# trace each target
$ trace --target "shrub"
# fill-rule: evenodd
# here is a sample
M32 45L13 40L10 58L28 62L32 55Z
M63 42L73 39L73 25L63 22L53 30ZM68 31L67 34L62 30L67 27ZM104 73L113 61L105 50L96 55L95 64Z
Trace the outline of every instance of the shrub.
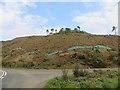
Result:
M86 70L82 69L80 70L79 71L79 76L87 76L89 74Z
M34 64L33 62L28 60L29 61L25 60L24 62L18 62L16 63L16 67L23 68L31 68L35 65Z
M94 51L96 51L96 53L100 53L99 49L98 48Z
M76 65L73 71L73 75L76 77L79 77L79 65Z
M56 68L60 68L61 66L61 64L59 64L55 65Z
M119 65L120 61L117 53L112 53L108 58L108 60L114 63L115 64Z
M78 59L85 59L85 55L80 55L79 54Z
M78 56L75 54L69 56L72 58L76 58Z
M76 64L74 71L73 69L73 74L75 77L86 76L89 74L86 70L83 69L79 70L79 66L77 65Z
M92 62L91 60L91 65L95 68L103 68L107 67L107 63L103 60L100 58L96 58L95 60L94 58Z
M45 58L44 57L43 62L49 62L50 60L51 59Z
M92 60L90 60L90 64L95 68L103 68L107 67L107 62L106 61L107 59L100 53L94 52L91 52L87 53L88 57Z
M68 80L68 70L64 69L62 69L63 76L62 74L62 76L64 81L67 82Z

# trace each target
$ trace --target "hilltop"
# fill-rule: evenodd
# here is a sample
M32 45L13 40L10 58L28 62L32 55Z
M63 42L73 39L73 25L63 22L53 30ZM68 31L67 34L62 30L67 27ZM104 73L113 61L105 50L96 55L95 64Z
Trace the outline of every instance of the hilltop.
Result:
M80 64L81 67L87 67L85 68L94 67L116 67L118 62L118 52L117 54L118 48L118 36L110 35L94 35L83 31L75 30L67 30L69 29L61 31L57 32L59 33L52 34L45 36L32 36L16 38L12 40L2 42L3 46L3 67L20 68L61 68L65 67L67 68L71 68L76 64ZM104 45L109 47L112 48L112 51L108 51L107 49L78 49L69 51L65 51L66 49L71 47L74 46L95 46L97 45ZM64 50L64 52L55 54L56 55L48 56L47 55L47 54L58 51L59 50Z

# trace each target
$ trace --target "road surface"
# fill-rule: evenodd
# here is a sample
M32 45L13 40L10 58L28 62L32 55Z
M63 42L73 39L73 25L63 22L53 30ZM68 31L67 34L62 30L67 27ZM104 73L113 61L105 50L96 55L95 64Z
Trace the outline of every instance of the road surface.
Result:
M3 73L1 69L0 70L0 76L2 76L2 72Z
M7 74L2 80L2 88L41 88L45 85L48 80L54 78L54 77L62 75L62 71L60 70L53 70L55 69L47 70L42 69L40 70L25 70L9 69L4 69L2 70L7 72ZM92 69L86 69L91 72L94 70ZM110 69L113 70L118 70L118 68L112 68L114 69ZM72 73L72 70L69 70L69 74ZM108 69L104 69L102 70L106 70Z
M0 90L2 89L2 78L1 80L3 73L1 69L0 70Z

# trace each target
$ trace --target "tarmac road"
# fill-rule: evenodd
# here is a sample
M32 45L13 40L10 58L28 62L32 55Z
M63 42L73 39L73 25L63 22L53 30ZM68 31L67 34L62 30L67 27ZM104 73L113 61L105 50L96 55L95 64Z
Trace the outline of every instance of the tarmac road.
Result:
M41 88L45 85L48 80L60 75L62 75L62 71L61 70L57 70L53 69L47 70L42 69L38 70L26 70L10 69L5 69L7 68L4 69L2 70L7 72L7 74L2 80L2 88ZM112 70L118 70L118 68L111 68L113 69L109 69ZM94 70L92 69L86 69L91 72ZM68 72L69 74L72 73L72 70L68 70L70 71ZM102 70L108 70L109 68L105 69Z
M0 77L2 74L2 70L0 68Z
M0 90L2 89L2 78L1 80L3 73L1 69L0 70Z
M39 88L43 87L46 82L50 79L56 76L62 75L62 71L60 70L24 70L8 69L4 69L5 72L6 70L7 74L3 80L2 78L2 88Z

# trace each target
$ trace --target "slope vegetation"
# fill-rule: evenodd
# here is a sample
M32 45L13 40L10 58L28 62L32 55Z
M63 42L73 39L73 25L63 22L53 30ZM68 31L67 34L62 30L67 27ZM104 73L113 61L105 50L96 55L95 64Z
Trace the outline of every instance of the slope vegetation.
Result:
M67 33L60 33L59 31L59 33L51 35L45 36L33 36L16 38L12 40L2 42L3 46L3 67L20 68L37 68L35 69L44 68L61 68L65 67L67 68L71 68L76 64L80 64L82 68L83 67L116 67L118 62L118 52L117 54L118 48L118 36L106 35L95 35L81 32ZM113 49L112 51L108 51L107 49L95 49L97 48L89 49L78 49L69 51L65 51L61 53L57 53L57 54L51 56L47 56L48 53L55 52L59 50L64 50L70 47L75 46L90 46L103 45L107 46Z

